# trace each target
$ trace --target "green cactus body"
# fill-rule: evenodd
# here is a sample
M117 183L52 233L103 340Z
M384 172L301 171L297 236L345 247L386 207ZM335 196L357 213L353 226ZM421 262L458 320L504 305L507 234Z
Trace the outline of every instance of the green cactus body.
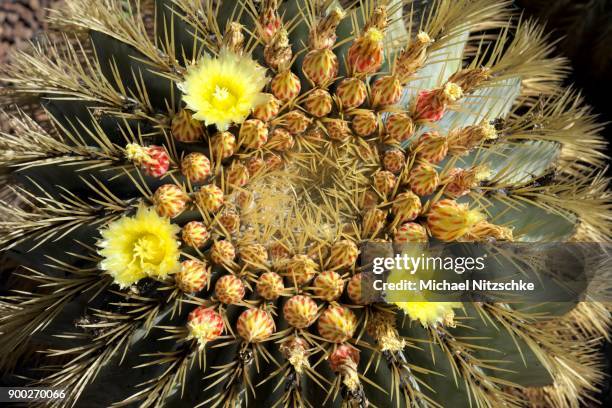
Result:
M542 27L514 16L506 0L441 0L418 5L408 1L360 1L350 7L334 1L68 0L50 15L50 33L17 54L1 72L4 116L15 130L0 134L1 197L0 232L5 288L0 299L0 362L6 384L62 388L67 398L48 402L49 406L231 406L454 407L545 406L575 407L595 393L602 376L596 348L611 322L607 308L598 302L523 308L502 303L373 303L363 291L359 247L366 242L482 241L553 242L575 241L606 242L610 239L610 205L600 127L575 90L561 87L566 62L554 56Z

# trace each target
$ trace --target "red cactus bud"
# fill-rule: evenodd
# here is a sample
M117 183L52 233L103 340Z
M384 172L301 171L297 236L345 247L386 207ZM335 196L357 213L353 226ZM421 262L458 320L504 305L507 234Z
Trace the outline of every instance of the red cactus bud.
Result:
M222 316L212 309L202 305L192 311L187 318L187 325L189 332L189 337L197 340L202 348L207 342L212 341L219 337L222 333L224 328Z
M371 135L376 129L378 125L378 120L376 115L374 112L367 110L360 110L355 113L352 119L352 125L353 129L357 135L364 137Z
M314 288L313 290L316 296L324 300L329 302L337 300L341 296L344 289L344 282L341 276L336 272L327 270L321 273L316 277L313 284Z
M223 131L215 134L211 139L211 149L214 159L224 159L229 157L233 155L236 147L236 140L235 136L231 133L227 131Z
M220 240L213 243L210 254L211 260L215 263L220 265L227 264L233 261L236 255L234 247L230 241L224 240Z
M260 120L264 122L270 121L272 119L277 116L280 108L280 101L271 94L266 94L265 102L262 103L253 109L253 117Z
M384 56L382 39L383 40L384 36L382 32L376 28L370 28L363 34L356 39L349 49L348 54L348 58L349 66L354 74L370 74L379 70L382 64Z
M323 312L318 321L318 330L320 335L326 340L333 343L342 343L350 339L353 335L357 325L357 319L354 313L348 308L336 305L331 305Z
M220 209L224 202L224 196L223 192L220 188L212 184L202 186L200 190L196 194L196 203L203 209L210 212L214 212Z
M246 309L239 317L237 323L237 330L239 335L248 343L256 343L261 342L269 338L273 334L276 329L274 320L268 311L260 309Z
M397 149L392 149L385 152L383 159L383 165L386 170L392 173L396 174L400 172L404 165L406 159L404 154L401 150Z

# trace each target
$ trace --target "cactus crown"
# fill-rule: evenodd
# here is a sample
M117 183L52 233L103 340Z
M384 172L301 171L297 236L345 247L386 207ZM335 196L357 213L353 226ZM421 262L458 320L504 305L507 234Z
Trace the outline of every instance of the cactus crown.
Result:
M430 241L606 241L610 239L610 204L600 128L576 91L562 87L566 61L554 56L542 27L513 15L508 0L438 0L425 6L402 0L363 0L343 6L332 0L195 1L191 0L67 0L50 16L51 30L1 69L4 115L14 130L1 133L0 247L8 260L3 265L10 291L0 299L0 365L17 385L26 377L37 385L66 389L66 399L51 405L82 404L160 406L174 403L207 406L487 406L550 405L572 407L591 395L602 376L594 344L606 334L611 316L603 305L592 301L562 310L523 309L503 303L437 303L413 299L395 304L373 303L364 292L359 246L368 241L426 244Z

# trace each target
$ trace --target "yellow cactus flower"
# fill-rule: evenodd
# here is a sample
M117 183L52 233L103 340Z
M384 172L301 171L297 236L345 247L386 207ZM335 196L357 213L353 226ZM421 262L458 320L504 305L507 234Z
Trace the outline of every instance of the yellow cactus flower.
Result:
M206 56L188 69L184 81L179 86L183 94L183 100L193 113L193 118L203 122L207 125L215 125L220 130L226 130L232 123L239 124L243 122L254 108L267 100L261 91L267 82L264 69L248 56L240 55L226 49L223 49L217 58Z
M102 240L97 243L100 248L97 252L103 257L100 268L112 276L117 284L123 288L128 286L145 277L163 278L170 274L177 272L180 268L179 257L180 253L177 235L179 227L170 223L169 219L159 216L152 208L140 207L134 217L123 217L111 223L101 231Z

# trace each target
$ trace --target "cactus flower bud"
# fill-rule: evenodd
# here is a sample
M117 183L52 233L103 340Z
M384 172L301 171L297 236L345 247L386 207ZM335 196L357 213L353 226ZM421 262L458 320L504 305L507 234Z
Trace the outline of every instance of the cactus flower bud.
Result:
M352 302L358 305L365 305L373 302L373 297L372 293L373 289L370 275L366 275L362 273L357 274L353 275L347 284L347 293Z
M247 166L239 162L235 161L231 165L228 171L227 176L227 184L234 187L241 187L247 184L249 180L250 176Z
M268 129L265 123L257 119L249 119L244 122L240 127L239 136L240 143L246 147L252 149L257 149L263 146L267 142L268 136Z
M152 199L156 212L161 216L170 218L174 218L183 212L189 200L189 196L184 192L182 188L174 184L166 184L159 187L154 194Z
M441 135L434 131L432 132L427 132L422 134L419 139L416 146L416 150L415 150L420 158L434 164L438 163L444 159L448 152L448 142L446 137Z
M165 149L160 146L154 146L144 147L134 143L126 144L125 152L127 159L133 162L144 170L147 175L158 178L164 175L169 169L170 163L170 159Z
M200 306L189 313L187 320L187 326L189 333L188 339L196 339L200 347L204 347L207 342L212 341L219 337L222 333L224 328L222 316L212 309L205 306Z
M322 314L318 320L318 330L320 335L326 340L330 342L339 344L348 341L353 335L357 325L357 319L354 313L348 308L336 305L330 305Z
M383 45L384 34L379 29L372 27L366 31L356 39L349 49L348 54L348 60L351 71L356 74L370 74L378 71L382 64L384 56Z
M176 113L172 119L171 126L171 133L174 139L180 142L187 143L191 143L196 142L202 139L204 132L203 126L201 122L193 118L191 112L186 109L182 109Z
M389 116L385 124L386 129L387 133L391 140L398 142L402 142L408 139L413 135L415 128L414 124L412 120L409 116L404 113L394 113Z
M413 192L420 196L425 196L433 193L439 185L440 181L438 173L434 167L426 163L421 163L412 168L409 173L408 182Z
M336 348L331 354L329 358L329 362L331 369L335 372L339 372L343 371L345 366L357 367L360 359L360 350L348 344L343 344Z
M283 316L288 323L290 325L296 328L301 329L308 327L316 320L317 311L317 304L310 297L301 295L296 295L287 300L283 307Z
M288 278L292 285L302 285L310 281L315 276L318 271L318 266L314 261L314 260L306 255L296 255L290 259L287 264L283 275Z
M335 93L341 104L343 109L350 109L358 107L363 104L367 96L367 89L365 84L361 79L355 78L346 78L341 81L337 87Z
M346 141L352 134L349 128L347 121L340 119L329 119L324 122L327 133L330 138L334 140L341 141Z
M276 32L272 39L264 46L264 58L269 67L275 70L286 69L290 66L291 60L293 55L287 31L283 28L279 28Z
M275 97L284 102L290 101L299 95L301 88L301 84L299 78L289 70L281 71L271 80L271 90Z
M401 225L394 233L394 237L393 242L398 244L411 243L424 243L428 242L427 232L425 228L420 224L413 222L409 222Z
M210 254L211 260L215 263L220 265L227 264L233 261L236 255L235 249L233 245L230 241L224 240L214 242L211 248Z
M334 269L343 268L349 268L353 266L357 260L360 251L357 246L353 241L347 240L340 240L332 245L330 253L329 262L329 267Z
M363 233L365 237L370 237L382 230L385 224L386 214L384 211L378 208L372 208L367 210L363 217L362 222L362 227Z
M483 142L487 140L492 140L497 138L497 133L495 127L487 123L479 125L474 125L452 130L447 136L449 148L449 153L453 155L464 155Z
M272 272L268 272L261 274L258 279L256 285L256 289L260 296L267 300L275 300L280 297L283 292L285 288L283 282L282 277L276 273Z
M320 89L316 89L309 94L304 101L304 105L307 111L312 115L316 117L322 117L327 115L331 112L333 105L333 101L331 95L326 90Z
M266 146L267 148L281 152L288 151L293 147L295 142L294 138L289 131L281 127L276 127L272 132L269 140Z
M181 234L183 242L187 245L194 248L201 248L207 241L210 237L210 234L203 222L197 221L191 221L183 226Z
M211 139L211 147L212 153L214 158L219 159L224 159L229 157L233 155L236 147L236 140L235 136L231 133L227 131L223 131L215 134Z
M404 153L398 149L392 149L385 152L383 158L383 165L386 170L392 173L396 174L400 172L403 167L406 160Z
M436 89L425 91L420 91L417 98L413 115L416 120L433 122L441 119L446 111L447 105L459 99L463 94L461 87L456 84L448 81L444 86Z
M242 281L234 275L228 274L218 279L215 285L215 295L219 301L225 304L237 304L242 301L245 295L245 287Z
M203 290L209 282L211 274L211 267L204 262L193 260L187 260L182 262L181 263L181 268L175 275L175 284L183 293L194 293Z
M341 276L337 272L328 270L321 273L315 278L313 285L314 289L313 290L315 295L322 300L330 302L339 299L344 289L344 282Z
M452 198L457 198L469 193L471 189L472 189L479 185L481 181L487 178L490 172L487 166L475 166L474 167L467 169L456 168L452 169L446 179L445 194Z
M206 155L197 152L193 152L184 157L181 163L181 173L193 183L200 183L206 181L211 172L210 162Z
M217 211L221 208L224 203L224 197L223 192L220 188L212 184L202 186L200 190L196 194L195 200L198 205L203 209L209 212L213 212Z
M449 199L443 199L432 205L427 214L427 224L431 232L432 236L443 241L455 241L467 234L474 226L484 218L478 211L470 210L466 204L459 204L453 200Z
M302 68L305 77L317 86L323 87L325 86L334 79L338 72L338 60L333 51L329 48L310 50L305 56L303 61Z
M274 320L270 313L261 309L246 309L239 317L237 323L237 330L239 335L248 343L256 343L264 341L272 335L276 329Z
M352 125L353 129L357 135L364 137L371 135L376 129L378 125L377 115L373 112L368 110L360 110L355 113L352 119Z
M245 263L255 267L260 266L265 266L268 261L268 254L266 249L263 245L259 244L250 244L239 247L239 253L240 259Z
M302 111L298 110L293 110L283 115L280 119L283 126L291 133L295 135L303 133L308 127L312 123L312 119L308 118Z
M395 223L402 223L407 221L411 221L417 218L421 212L422 206L420 197L410 191L409 191L398 194L392 204L392 211L395 216Z
M265 101L254 108L252 115L255 119L258 119L264 122L267 122L274 118L278 115L280 107L280 101L271 94L265 94Z
M375 106L387 106L396 104L401 98L403 88L398 78L394 76L383 76L375 81L372 87L371 93L372 97L372 104Z
M229 233L233 233L237 232L240 226L240 218L237 212L233 209L228 209L226 208L221 214L218 219L220 225Z
M384 196L388 195L392 192L395 187L397 180L394 174L388 171L384 170L378 170L374 175L374 186L377 191Z

